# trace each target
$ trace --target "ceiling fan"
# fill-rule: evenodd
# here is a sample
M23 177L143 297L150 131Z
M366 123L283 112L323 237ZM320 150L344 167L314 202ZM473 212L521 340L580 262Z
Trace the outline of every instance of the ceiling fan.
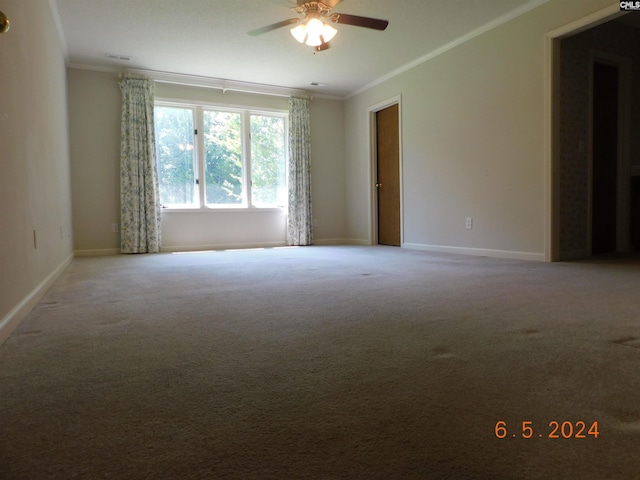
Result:
M248 32L252 36L260 35L279 28L296 24L290 31L297 41L313 47L315 51L322 51L329 48L329 42L338 31L330 24L342 24L368 28L378 30L385 30L389 22L385 20L339 13L332 13L332 9L338 5L343 0L327 0L319 1L297 0L297 6L290 8L298 14L299 18L292 18Z

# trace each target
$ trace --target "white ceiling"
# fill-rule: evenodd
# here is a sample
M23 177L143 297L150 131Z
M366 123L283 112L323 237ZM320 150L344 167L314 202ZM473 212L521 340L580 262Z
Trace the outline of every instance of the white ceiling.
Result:
M338 33L331 43L331 49L314 54L312 48L296 43L286 27L255 37L247 35L248 31L297 16L290 8L295 2L284 0L51 0L58 15L67 51L67 64L74 66L128 68L223 79L306 90L318 94L343 97L377 81L474 32L485 29L540 4L546 0L343 0L333 11L389 20L389 26L384 32L346 25L337 25ZM130 61L108 59L106 53L130 56ZM312 81L327 85L319 87L311 86Z

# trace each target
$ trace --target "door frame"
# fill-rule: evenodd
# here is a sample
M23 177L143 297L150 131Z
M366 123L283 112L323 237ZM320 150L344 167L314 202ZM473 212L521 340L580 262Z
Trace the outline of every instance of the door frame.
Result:
M592 223L593 207L593 102L594 88L593 70L596 63L618 67L617 145L616 214L616 252L622 253L630 251L630 184L631 168L630 145L630 108L632 73L632 61L628 58L592 49L589 56L589 70L588 136L588 216L587 223L589 256L593 255L592 240L593 227Z
M400 212L400 247L404 246L404 223L403 180L402 129L402 108L401 95L397 95L368 108L369 130L369 155L370 159L369 174L369 185L368 185L370 205L370 241L371 245L378 245L378 208L377 189L375 185L377 182L377 128L376 113L394 105L398 105L398 145L399 178Z
M616 3L557 28L545 34L545 44L544 87L545 91L544 110L544 142L545 146L544 177L545 203L544 209L545 227L544 253L545 261L551 262L562 260L560 249L560 104L560 42L564 38L591 28L625 14L619 7L619 2Z

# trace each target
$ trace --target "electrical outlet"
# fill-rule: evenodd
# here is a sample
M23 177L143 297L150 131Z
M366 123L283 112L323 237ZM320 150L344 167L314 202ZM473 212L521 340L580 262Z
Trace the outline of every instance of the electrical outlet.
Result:
M473 226L473 220L471 217L467 217L466 220L465 224L465 228L471 230Z
M117 223L113 223L112 226L112 233L118 233L119 231L119 224Z

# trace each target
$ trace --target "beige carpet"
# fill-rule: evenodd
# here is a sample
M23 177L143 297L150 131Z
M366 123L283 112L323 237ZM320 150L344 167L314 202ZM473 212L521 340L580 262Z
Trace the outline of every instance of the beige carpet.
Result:
M640 263L637 258L549 264L417 252L390 247L305 247L299 248L76 259L29 316L0 349L0 479L426 479L640 479ZM497 421L507 421L507 438L496 438ZM523 439L523 422L532 422L533 438ZM598 421L598 438L586 431ZM556 420L559 438L549 438ZM584 438L574 438L585 421Z

